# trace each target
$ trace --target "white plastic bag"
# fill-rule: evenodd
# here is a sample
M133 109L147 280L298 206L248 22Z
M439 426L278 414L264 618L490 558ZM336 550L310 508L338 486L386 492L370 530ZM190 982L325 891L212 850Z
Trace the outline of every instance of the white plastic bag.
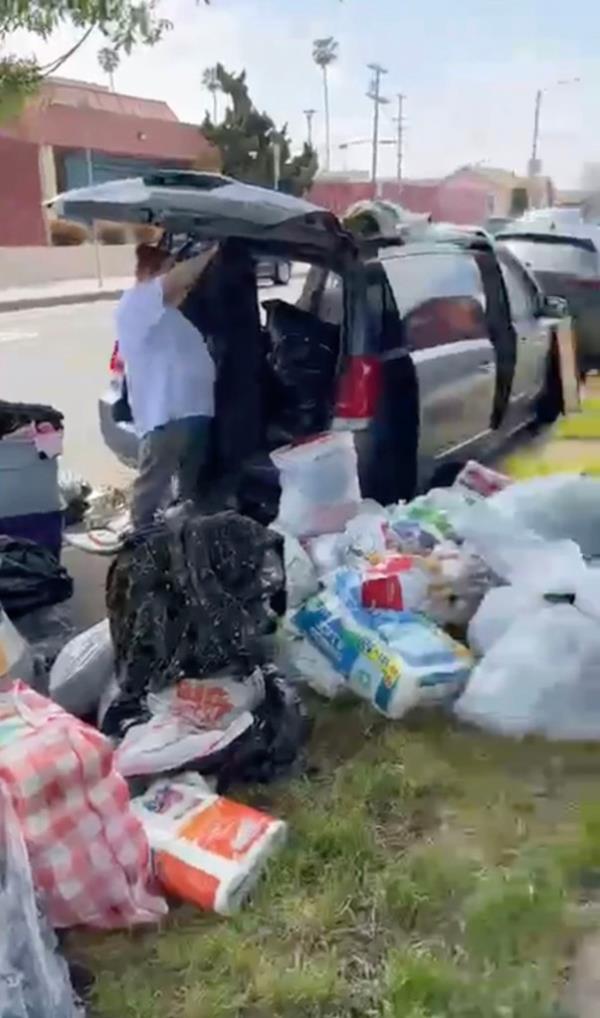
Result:
M517 521L499 511L494 504L499 495L456 510L452 515L452 522L457 532L490 568L496 576L514 584L518 583L540 592L568 592L573 589L574 576L583 574L586 568L580 549L572 540L547 540Z
M515 621L528 617L546 604L542 596L526 588L509 586L502 586L489 590L468 627L468 642L472 650L479 656L488 652L498 639L502 637Z
M495 732L518 737L533 734L564 740L600 740L600 628L599 623L568 603L542 606L535 614L519 617L494 643L473 671L467 688L455 706L456 713L461 719Z
M75 1005L66 962L56 951L57 941L48 921L36 902L31 871L26 848L10 794L4 784L0 781L0 930L0 1018L82 1018L83 1012Z
M347 521L355 515L360 503L360 491L357 468L357 459L353 436L351 432L329 432L297 445L283 447L272 452L271 458L280 472L281 494L279 513L276 523L283 530L297 537L304 537L342 531Z
M115 753L115 762L118 770L125 777L168 772L221 752L243 735L253 724L253 711L265 698L264 678L260 668L256 668L243 682L224 676L201 679L185 679L157 694L149 694L147 700L152 716L148 721L130 727Z
M557 474L534 478L515 483L502 492L492 497L491 504L506 517L531 530L547 540L571 539L579 546L584 557L600 556L600 479L589 476L574 474Z
M29 646L15 627L0 605L0 683L4 679L20 678L29 683L34 680L35 670L33 655Z
M287 597L287 604L292 607L298 606L305 599L315 593L319 585L316 570L311 559L298 540L293 536L279 529L275 524L271 527L283 535L284 543L285 584Z
M51 669L50 676L49 694L52 699L66 710L78 717L82 717L95 711L102 695L114 674L114 654L108 620L104 620L73 638L61 651Z
M115 766L123 777L158 774L179 769L193 762L213 755L225 749L248 730L253 722L253 714L243 711L224 730L217 728L210 730L199 728L180 716L156 715L147 722L130 727L115 753Z

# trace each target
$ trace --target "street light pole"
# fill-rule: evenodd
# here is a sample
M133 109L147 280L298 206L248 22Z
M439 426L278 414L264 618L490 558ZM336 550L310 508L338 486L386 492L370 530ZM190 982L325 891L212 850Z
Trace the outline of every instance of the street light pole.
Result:
M379 115L379 107L389 101L381 95L380 88L382 75L387 73L387 70L378 64L369 64L368 67L373 73L373 79L367 95L374 103L373 129L372 154L372 172L371 174L374 198L378 197L378 182L377 178L378 164Z
M315 109L307 109L303 111L306 118L307 126L307 139L309 147L313 149L312 121L316 111Z

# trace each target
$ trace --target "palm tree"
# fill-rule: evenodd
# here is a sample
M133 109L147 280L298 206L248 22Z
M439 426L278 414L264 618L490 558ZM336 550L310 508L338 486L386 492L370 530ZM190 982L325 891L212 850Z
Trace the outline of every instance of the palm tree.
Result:
M217 92L221 91L221 83L217 73L217 66L206 68L203 73L202 80L203 86L212 94L213 110L213 123L217 124L218 114Z
M323 83L326 141L326 169L330 170L330 125L328 79L328 66L337 60L338 54L338 42L332 37L327 37L314 40L313 45L313 58L316 64L321 68L323 76Z
M114 73L118 67L120 62L120 58L118 52L114 49L110 47L103 47L98 53L98 61L101 68L108 76L111 91L115 92L114 83Z

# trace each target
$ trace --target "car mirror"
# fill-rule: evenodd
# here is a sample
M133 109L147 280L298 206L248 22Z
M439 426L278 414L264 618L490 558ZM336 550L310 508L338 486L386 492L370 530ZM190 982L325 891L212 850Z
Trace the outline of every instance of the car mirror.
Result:
M560 318L568 317L569 313L569 309L567 301L563 298L558 296L542 296L540 303L540 315L545 317Z

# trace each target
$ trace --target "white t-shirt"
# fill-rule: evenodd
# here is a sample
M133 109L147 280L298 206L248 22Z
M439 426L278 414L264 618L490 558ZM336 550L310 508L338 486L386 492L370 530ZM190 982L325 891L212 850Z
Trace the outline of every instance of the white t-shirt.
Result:
M215 367L202 335L177 308L164 305L162 283L159 277L135 285L122 296L116 310L117 333L120 352L125 363L129 400L137 434L141 437L167 422L193 416L214 416L214 395Z

